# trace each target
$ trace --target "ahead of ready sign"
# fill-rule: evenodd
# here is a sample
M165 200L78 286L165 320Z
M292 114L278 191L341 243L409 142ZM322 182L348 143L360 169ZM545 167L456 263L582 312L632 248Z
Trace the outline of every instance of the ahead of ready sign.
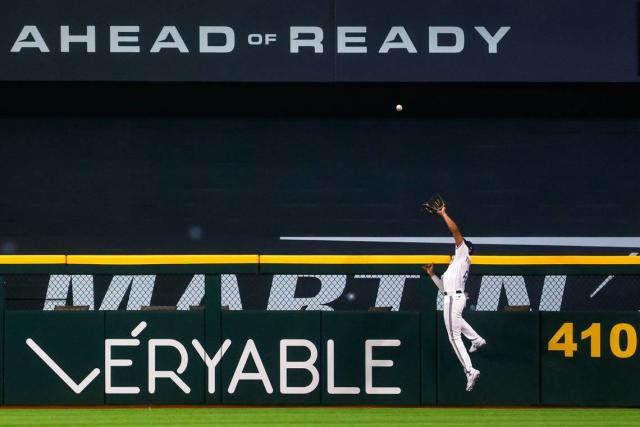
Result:
M393 52L417 53L421 45L413 40L429 40L422 49L430 54L443 53L455 54L460 53L465 49L465 37L477 37L485 42L487 54L498 54L498 45L512 27L504 26L489 29L483 25L465 29L458 26L425 26L425 33L411 36L404 26L393 26L389 28L381 44L369 47L367 26L337 26L335 31L337 54L360 54L370 52L370 48L381 55ZM148 52L156 54L164 51L186 53L215 54L226 54L234 51L238 42L245 42L251 46L266 46L276 44L281 40L277 33L251 33L246 36L246 40L238 40L237 30L229 26L201 26L197 28L198 38L197 46L188 46L177 26L163 26L161 30L149 39L147 34L141 34L141 25L120 26L112 25L100 32L108 41L108 53L141 53L141 39L147 41L154 40ZM49 53L59 48L59 53L70 53L72 44L76 52L96 53L96 26L90 25L73 33L69 26L59 26L59 38L46 41L37 25L24 25L10 48L10 53L20 53L24 51L38 51L42 53ZM291 26L286 37L290 54L309 53L321 54L325 52L325 30L318 26Z
M316 390L320 382L320 376L316 363L318 359L318 350L315 344L305 339L280 339L279 344L279 393L284 394L308 394ZM190 363L187 348L184 344L174 339L148 339L148 377L147 388L149 394L155 394L158 380L171 381L185 394L191 393L191 388L181 377ZM116 347L138 347L142 344L138 338L148 325L143 320L131 332L131 338L105 339L104 346L105 394L141 394L140 384L113 385L113 372L117 369L122 370L133 366L133 360L115 358L113 352ZM272 381L265 368L259 351L253 339L247 339L243 346L243 350L228 386L228 394L234 394L240 381L261 381L266 393L270 394L274 392ZM377 347L400 347L402 344L400 339L366 339L364 348L365 394L397 395L402 393L401 387L382 387L374 385L374 369L394 367L394 361L389 359L374 359L373 350ZM62 367L63 361L56 361L37 343L31 338L26 338L26 344L75 394L79 394L101 374L101 369L97 367L78 383L71 378ZM202 343L196 339L192 339L191 344L207 369L207 389L210 394L215 394L216 369L227 351L234 343L226 338L212 357L206 351ZM327 390L328 394L356 395L361 393L360 387L335 385L335 341L330 339L326 341ZM174 349L179 355L179 365L173 370L156 370L156 352L161 347ZM289 386L287 373L292 370L305 370L311 375L311 381L303 386ZM294 347L306 348L309 354L308 359L301 361L288 360L288 351ZM250 358L256 368L256 372L246 372L246 366Z

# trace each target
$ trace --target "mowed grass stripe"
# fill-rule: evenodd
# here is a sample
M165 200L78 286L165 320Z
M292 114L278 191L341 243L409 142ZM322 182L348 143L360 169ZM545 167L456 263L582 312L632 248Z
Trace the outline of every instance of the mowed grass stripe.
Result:
M85 425L89 426L104 425L249 425L339 425L388 426L399 425L492 427L499 426L574 426L578 427L601 426L640 426L640 409L570 409L548 408L514 409L456 408L242 408L190 408L77 409L0 409L0 425L6 426L29 425Z

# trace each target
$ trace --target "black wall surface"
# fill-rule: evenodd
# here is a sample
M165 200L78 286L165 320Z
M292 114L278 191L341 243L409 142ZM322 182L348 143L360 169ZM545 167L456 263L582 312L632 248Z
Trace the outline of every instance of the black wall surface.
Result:
M0 213L0 245L3 253L166 253L189 252L222 253L448 253L450 246L400 243L281 242L280 236L448 236L442 223L422 213L419 206L429 195L440 191L450 204L450 212L468 236L640 236L638 188L636 166L640 157L640 125L633 111L622 108L624 87L613 89L493 86L446 87L396 86L396 90L380 86L321 87L263 86L219 90L209 86L135 86L9 85L0 120ZM629 253L633 248L562 248L483 246L477 253ZM396 101L405 103L403 115L392 111ZM628 97L638 90L628 87Z

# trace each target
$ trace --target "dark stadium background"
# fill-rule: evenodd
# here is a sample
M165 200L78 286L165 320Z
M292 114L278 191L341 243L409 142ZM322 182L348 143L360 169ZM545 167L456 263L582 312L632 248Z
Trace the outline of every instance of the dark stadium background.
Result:
M432 194L441 191L465 234L476 236L639 236L640 232L637 169L640 133L635 105L640 94L637 86L618 84L359 84L70 83L0 83L0 115L0 195L0 253L446 253L451 249L442 245L282 242L279 236L447 236L443 225L423 215L418 205ZM482 254L529 253L629 253L632 249L505 247L478 247ZM398 102L405 107L401 114L393 109Z

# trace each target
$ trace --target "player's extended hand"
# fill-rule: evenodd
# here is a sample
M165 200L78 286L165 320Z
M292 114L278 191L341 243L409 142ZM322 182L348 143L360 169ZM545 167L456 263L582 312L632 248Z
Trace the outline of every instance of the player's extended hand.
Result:
M433 276L434 274L434 268L433 264L426 264L428 265L424 265L421 267L429 276Z
M442 215L445 213L446 207L445 203L442 197L438 193L432 197L426 202L422 206L428 213L433 214L437 213L438 215Z

